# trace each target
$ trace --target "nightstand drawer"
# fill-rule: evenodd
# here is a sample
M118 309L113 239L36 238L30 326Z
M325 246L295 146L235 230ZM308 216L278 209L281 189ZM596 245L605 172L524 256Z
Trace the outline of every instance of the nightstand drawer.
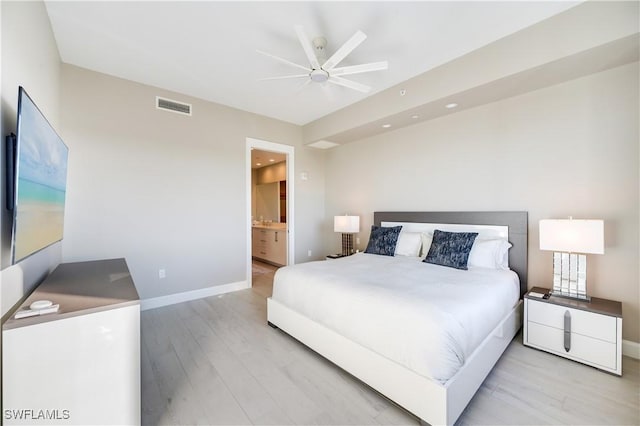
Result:
M616 343L612 343L575 333L571 333L570 342L570 350L568 353L564 347L564 330L544 325L529 321L527 329L527 339L526 344L569 358L597 367L614 371L618 370L617 360L619 359ZM615 324L613 327L615 331Z
M572 334L577 334L609 342L613 344L617 343L617 335L616 318L614 317L552 304L528 299L528 321L551 327L558 330L562 334L564 330L564 316L566 311L569 311L571 318L571 330Z

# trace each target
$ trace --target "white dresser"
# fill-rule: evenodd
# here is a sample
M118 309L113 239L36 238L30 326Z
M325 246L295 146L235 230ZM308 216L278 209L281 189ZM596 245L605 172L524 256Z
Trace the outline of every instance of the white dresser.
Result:
M550 296L547 300L531 296L530 292L549 293L548 289L534 287L524 298L524 331L523 340L525 345L539 349L619 375L622 375L622 308L620 302L592 297L591 302Z
M61 306L57 313L15 320L12 316L2 327L3 349L2 359L3 407L3 425L26 424L88 425L95 424L140 424L140 308L138 295L124 259L110 260L61 264L52 273L27 299L19 309L26 309L34 300L49 300Z

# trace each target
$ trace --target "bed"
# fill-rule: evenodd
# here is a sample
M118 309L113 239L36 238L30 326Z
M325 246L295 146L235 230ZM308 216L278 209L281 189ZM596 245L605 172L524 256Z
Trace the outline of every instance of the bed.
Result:
M465 271L428 264L412 257L359 254L342 259L296 265L279 270L274 281L274 294L268 301L268 323L282 330L352 374L417 416L423 421L432 424L453 424L464 409L521 326L522 296L527 290L527 212L375 212L374 225L389 227L401 225L404 232L429 233L436 229L454 232L478 232L478 239L505 239L513 245L508 254L509 270L490 270L472 267Z

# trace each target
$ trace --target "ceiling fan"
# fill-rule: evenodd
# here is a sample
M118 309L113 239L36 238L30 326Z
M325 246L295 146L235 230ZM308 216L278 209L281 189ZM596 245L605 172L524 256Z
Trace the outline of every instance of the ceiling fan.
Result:
M325 48L328 41L323 37L317 37L310 41L301 25L295 25L295 30L310 65L304 66L257 49L258 53L305 71L305 74L301 74L264 78L260 80L274 80L285 79L308 78L304 85L312 82L321 83L328 82L366 93L370 91L371 87L342 77L341 76L388 69L388 62L384 61L343 67L336 67L339 63L367 38L363 31L358 31L329 58L325 58Z

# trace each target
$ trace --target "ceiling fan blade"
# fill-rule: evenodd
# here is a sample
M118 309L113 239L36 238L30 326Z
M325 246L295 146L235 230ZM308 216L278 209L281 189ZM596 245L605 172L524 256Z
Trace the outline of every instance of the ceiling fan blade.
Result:
M314 51L309 39L304 31L303 27L301 25L297 25L294 27L300 42L308 59L310 64L313 69L319 69L320 65Z
M304 83L300 84L297 88L295 92L298 93L302 91L306 86L312 82L311 79L307 79L309 80L304 81Z
M354 81L335 76L331 76L327 81L334 84L339 85L359 91L364 93L368 93L371 89L371 87L366 85L355 82Z
M335 92L330 89L329 85L325 84L322 84L320 85L324 95L327 99L328 101L333 102L335 101L335 97L334 93Z
M358 65L335 68L332 69L330 74L333 76L347 75L352 74L368 72L380 70L384 70L388 69L388 61L382 61L380 62L370 63Z
M352 51L368 37L361 31L359 29L355 34L334 53L322 66L323 70L330 71L336 66Z
M278 80L283 79L300 78L304 77L309 78L309 74L301 74L297 75L290 75L273 77L263 78L258 79L258 81Z
M256 50L256 52L286 64L302 69L308 72L312 71L311 70L310 68L297 64L277 56L268 53L260 50Z

